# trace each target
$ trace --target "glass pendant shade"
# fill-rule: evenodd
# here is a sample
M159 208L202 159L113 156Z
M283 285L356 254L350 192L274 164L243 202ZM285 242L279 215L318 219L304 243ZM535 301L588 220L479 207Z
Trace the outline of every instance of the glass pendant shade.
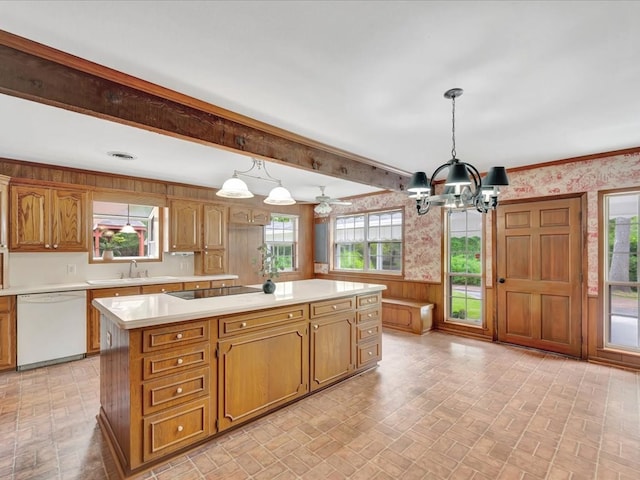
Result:
M225 181L221 189L216 192L216 195L227 198L251 198L254 196L249 190L245 182L237 177L232 177Z
M135 229L132 227L130 223L127 223L120 231L120 233L136 233Z
M281 186L277 186L271 190L268 197L263 202L267 204L278 205L291 205L296 203L294 199L291 196L290 192L285 188Z
M450 170L446 180L445 185L450 186L454 186L458 185L462 186L471 184L471 179L465 165L460 163L454 163L450 166Z
M314 207L314 211L320 216L323 217L328 215L331 211L331 206L327 203L326 202L322 202Z
M423 193L430 194L431 190L429 180L425 172L415 172L412 176L411 180L407 189L408 192L417 193Z

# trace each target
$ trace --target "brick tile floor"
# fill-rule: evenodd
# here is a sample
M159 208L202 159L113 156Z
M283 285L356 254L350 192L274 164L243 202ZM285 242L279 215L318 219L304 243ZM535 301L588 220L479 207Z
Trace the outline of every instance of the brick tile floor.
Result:
M133 478L154 480L225 479L385 480L390 479L512 479L631 480L640 479L640 374L529 350L466 339L435 332L421 337L386 331L383 335L383 360L378 367L213 440ZM13 480L62 479L117 479L115 466L95 419L99 406L99 357L29 371L0 373L0 478Z

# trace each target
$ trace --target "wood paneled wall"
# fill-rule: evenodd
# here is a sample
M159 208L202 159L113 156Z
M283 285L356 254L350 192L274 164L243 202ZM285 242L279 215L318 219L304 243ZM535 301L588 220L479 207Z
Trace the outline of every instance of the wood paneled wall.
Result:
M421 301L422 302L434 304L433 318L434 326L441 324L443 320L443 307L442 303L443 295L442 284L425 282L409 281L395 277L388 276L370 275L339 272L341 273L319 274L315 274L316 278L379 284L385 284L387 289L383 291L383 297Z

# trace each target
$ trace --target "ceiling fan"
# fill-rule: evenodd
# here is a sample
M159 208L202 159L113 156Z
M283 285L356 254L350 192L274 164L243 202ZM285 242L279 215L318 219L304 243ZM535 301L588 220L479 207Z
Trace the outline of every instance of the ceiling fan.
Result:
M314 211L320 216L324 216L328 215L331 211L331 205L343 205L347 206L352 204L352 202L334 198L325 195L325 186L319 186L321 194L315 197L316 201L318 204L314 207Z

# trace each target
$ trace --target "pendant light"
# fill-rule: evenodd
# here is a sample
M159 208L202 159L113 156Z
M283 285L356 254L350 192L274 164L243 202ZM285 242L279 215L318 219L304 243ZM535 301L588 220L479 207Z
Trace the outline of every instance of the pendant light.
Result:
M130 206L131 205L127 204L127 222L125 226L120 230L120 233L136 233L135 229L134 229L130 223Z
M407 189L410 198L415 199L418 215L423 215L427 213L432 205L443 206L447 208L465 208L472 207L482 213L486 213L491 210L496 208L498 204L499 187L509 185L505 167L491 167L486 177L481 178L479 172L473 165L461 161L456 157L455 130L455 101L464 91L459 88L453 88L444 93L444 97L452 101L452 159L436 169L430 178L422 171L414 173ZM436 176L445 169L449 169L442 194L437 195L435 191Z
M265 198L264 203L275 205L291 205L296 203L287 189L282 186L281 180L271 176L267 171L265 163L261 160L252 158L253 164L247 171L234 171L233 176L224 182L221 189L216 192L217 196L228 198L250 198L254 196L249 190L245 182L237 177L242 176L277 183L278 185L271 190L267 198ZM266 177L248 174L255 169L259 171L263 170Z

